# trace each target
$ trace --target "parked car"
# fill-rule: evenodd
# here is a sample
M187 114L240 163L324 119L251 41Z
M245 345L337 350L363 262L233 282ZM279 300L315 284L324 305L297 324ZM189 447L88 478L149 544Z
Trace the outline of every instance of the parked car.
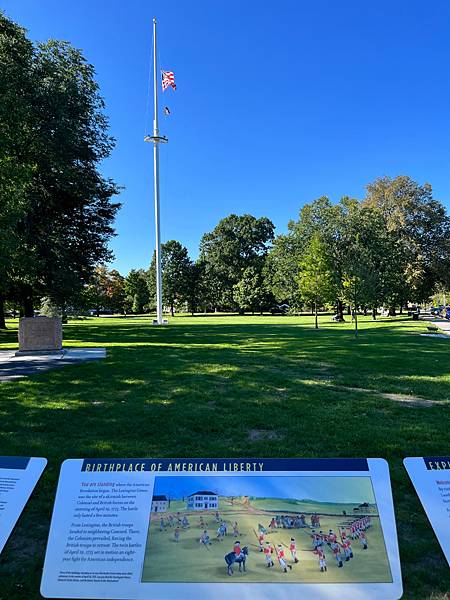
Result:
M286 315L290 307L289 306L288 304L281 304L275 306L270 309L270 311L272 315L279 314Z

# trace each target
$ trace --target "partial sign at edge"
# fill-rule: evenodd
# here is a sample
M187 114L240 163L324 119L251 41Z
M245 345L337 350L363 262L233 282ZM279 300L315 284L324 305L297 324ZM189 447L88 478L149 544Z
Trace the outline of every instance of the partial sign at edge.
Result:
M442 457L409 457L404 459L404 465L416 491L450 567L450 457L440 456Z
M24 508L47 464L47 460L43 458L8 456L0 456L0 552L2 551Z

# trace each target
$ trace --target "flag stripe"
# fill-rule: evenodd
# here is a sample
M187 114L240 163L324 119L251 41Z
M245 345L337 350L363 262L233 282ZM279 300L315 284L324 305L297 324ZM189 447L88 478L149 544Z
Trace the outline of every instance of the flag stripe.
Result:
M174 73L171 71L167 71L161 70L162 82L162 88L164 92L169 86L176 90L176 85L174 79Z

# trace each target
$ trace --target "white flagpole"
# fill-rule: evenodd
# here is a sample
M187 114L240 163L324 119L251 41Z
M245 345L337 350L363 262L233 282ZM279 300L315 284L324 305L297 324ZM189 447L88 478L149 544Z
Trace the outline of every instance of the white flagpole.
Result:
M153 18L153 61L154 83L154 108L153 135L144 137L145 141L153 142L154 150L154 196L156 247L156 298L157 318L154 324L158 325L162 325L168 322L163 320L162 299L162 280L161 257L160 218L160 201L159 178L159 144L167 141L166 136L159 136L158 121L158 85L157 54L156 18Z

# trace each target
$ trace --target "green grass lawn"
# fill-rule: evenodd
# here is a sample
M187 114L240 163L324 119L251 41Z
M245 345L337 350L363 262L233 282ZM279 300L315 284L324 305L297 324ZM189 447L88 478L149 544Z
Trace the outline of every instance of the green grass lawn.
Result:
M60 464L67 457L383 457L390 461L406 598L417 600L442 600L450 587L450 571L401 462L405 456L449 454L450 376L450 340L418 336L427 329L423 323L400 319L361 320L360 338L354 340L350 324L333 324L324 316L317 332L310 317L183 317L173 318L167 328L153 328L147 318L111 318L74 321L63 328L66 346L107 346L109 356L103 361L60 369L19 381L0 384L0 454L46 456L50 463L17 527L0 558L0 600L37 600L47 535ZM17 335L10 322L11 331L0 333L0 348L15 348Z

